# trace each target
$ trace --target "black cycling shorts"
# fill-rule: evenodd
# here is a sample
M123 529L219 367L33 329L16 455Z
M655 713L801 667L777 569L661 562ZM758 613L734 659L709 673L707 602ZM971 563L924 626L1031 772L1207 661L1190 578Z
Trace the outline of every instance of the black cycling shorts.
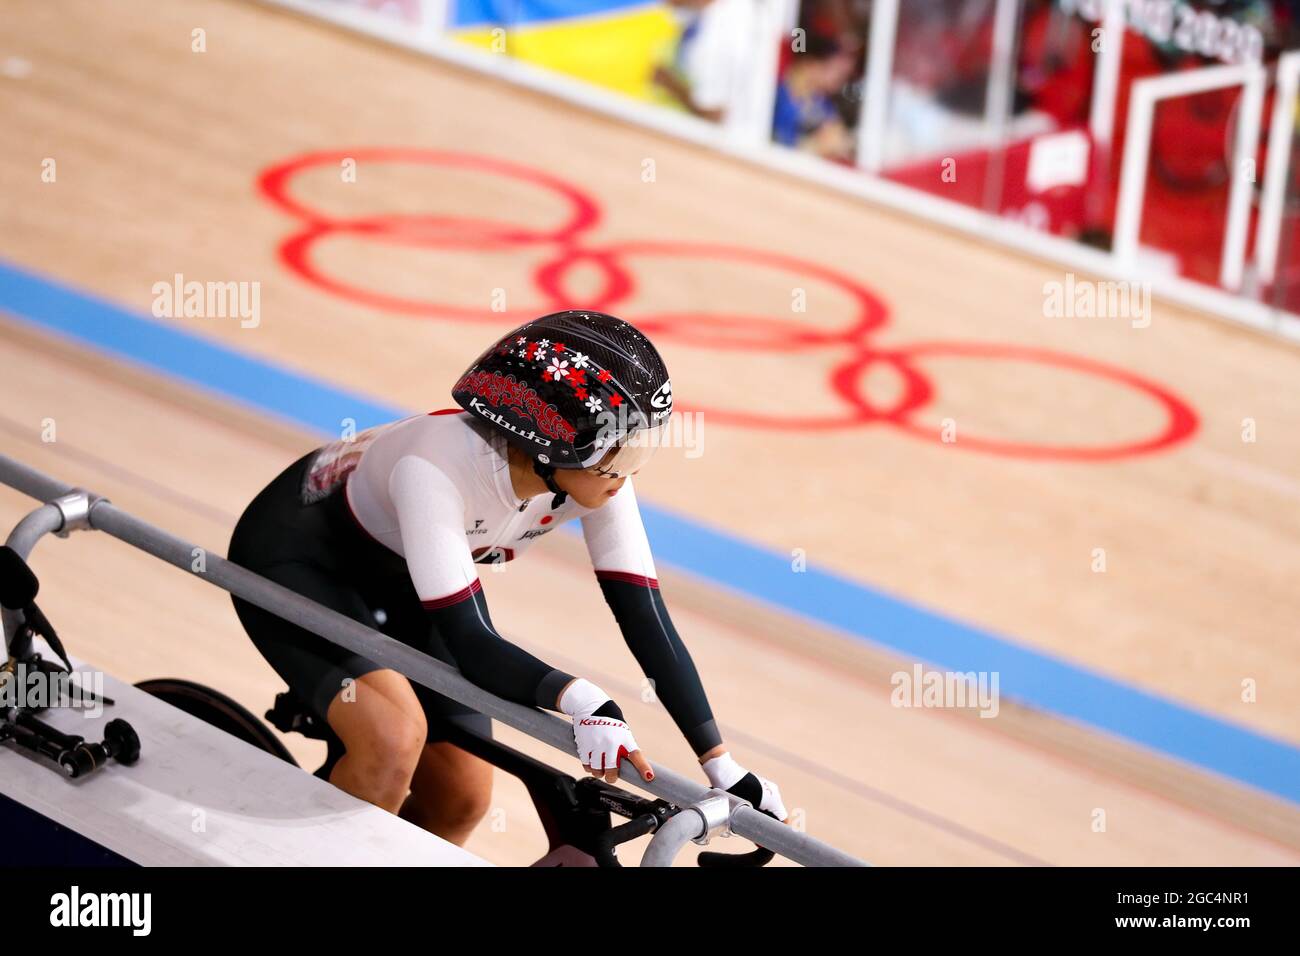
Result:
M304 473L315 451L289 466L252 501L241 517L233 533L228 554L230 561L454 666L456 662L430 620L415 591L404 559L366 535L351 515L341 488L322 500L304 505L301 494ZM256 647L297 696L322 721L346 678L357 678L384 666L327 640L232 595L237 615ZM412 682L427 718L429 743L445 739L448 720L488 736L491 719L460 703Z

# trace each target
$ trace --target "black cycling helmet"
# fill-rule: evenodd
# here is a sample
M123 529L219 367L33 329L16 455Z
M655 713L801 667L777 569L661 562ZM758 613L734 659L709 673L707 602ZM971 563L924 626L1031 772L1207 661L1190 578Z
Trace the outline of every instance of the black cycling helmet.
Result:
M672 387L663 360L647 337L627 322L602 312L573 310L546 315L529 322L498 340L470 366L453 388L452 395L460 406L489 424L534 460L535 468L555 493L552 470L598 467L601 473L614 478L637 471L651 456L662 440L655 431L667 423L672 411Z

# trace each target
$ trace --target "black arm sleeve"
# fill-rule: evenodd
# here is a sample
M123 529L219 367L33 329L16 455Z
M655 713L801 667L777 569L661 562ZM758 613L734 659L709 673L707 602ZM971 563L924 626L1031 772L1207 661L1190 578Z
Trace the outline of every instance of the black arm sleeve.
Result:
M655 692L697 755L701 755L722 742L719 732L695 665L674 627L656 582L638 583L602 575L598 572L602 592L618 623L626 643L646 675L653 681Z
M463 675L480 688L517 703L556 711L557 695L573 677L546 664L500 636L491 623L485 599L481 591L475 588L466 598L449 605L427 610L432 622L454 656Z

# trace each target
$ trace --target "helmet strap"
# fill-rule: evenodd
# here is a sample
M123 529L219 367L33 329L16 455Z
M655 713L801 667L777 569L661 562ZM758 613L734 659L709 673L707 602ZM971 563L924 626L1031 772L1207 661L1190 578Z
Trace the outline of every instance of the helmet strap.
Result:
M567 497L567 493L560 488L555 480L556 467L549 465L544 465L534 458L533 463L534 472L543 480L547 487L554 495L551 508L556 509L563 505Z

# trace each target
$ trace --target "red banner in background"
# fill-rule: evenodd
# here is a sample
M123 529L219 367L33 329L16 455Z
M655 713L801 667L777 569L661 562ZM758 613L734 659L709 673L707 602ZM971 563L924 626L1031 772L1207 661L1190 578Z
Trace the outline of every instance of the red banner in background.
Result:
M901 184L972 207L981 208L1052 234L1076 238L1086 226L1085 212L1092 143L1085 129L1072 129L1039 136L1007 146L1003 151L976 150L952 157L932 158L884 173L885 177Z
M1026 1L1018 43L1014 118L1038 114L1062 131L1022 138L999 149L969 149L909 162L884 174L891 180L1058 235L1108 248L1113 228L1129 106L1134 85L1146 78L1213 67L1223 62L1275 61L1279 51L1292 45L1296 26L1291 4L1248 0L1212 4L1171 0L1126 4L1112 143L1106 152L1089 142L1086 174L1078 176L1077 150L1088 141L1102 5L1100 0ZM1233 139L1241 87L1162 100L1155 112L1140 237L1143 248L1163 255L1170 268L1186 278L1217 284L1226 224ZM959 81L982 95L988 71L965 58L966 70L950 69L949 86ZM1300 275L1300 243L1286 242L1279 274ZM1265 168L1264 141L1254 157L1256 171ZM1273 99L1270 91L1264 107L1265 137ZM936 90L936 100L953 98L950 91ZM991 15L982 24L991 30Z

